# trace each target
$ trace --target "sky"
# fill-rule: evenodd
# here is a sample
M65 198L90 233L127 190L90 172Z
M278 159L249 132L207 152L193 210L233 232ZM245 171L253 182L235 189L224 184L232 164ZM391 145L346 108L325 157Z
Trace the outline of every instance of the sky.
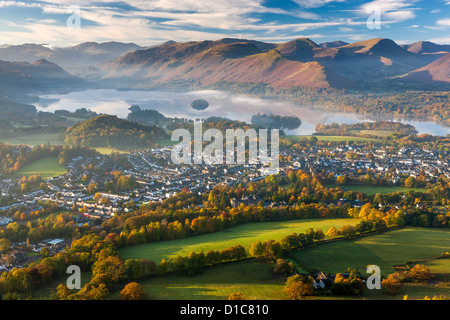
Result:
M0 1L0 44L12 44L35 43L61 47L74 45L89 41L102 42L109 41L132 42L144 46L154 45L170 40L179 42L233 38L250 39L271 42L284 42L299 38L306 37L318 43L339 40L350 42L375 38L389 38L400 44L405 44L423 40L444 44L450 44L450 0L374 0L370 1L352 0L290 0L286 1L268 0L127 0L120 1L96 0L43 0L41 1Z

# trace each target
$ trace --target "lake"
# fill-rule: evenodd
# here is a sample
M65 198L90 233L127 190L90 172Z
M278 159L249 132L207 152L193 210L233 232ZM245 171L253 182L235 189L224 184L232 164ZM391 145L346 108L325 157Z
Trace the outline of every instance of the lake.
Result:
M302 124L298 129L285 132L291 135L310 135L315 132L315 126L319 123L353 123L372 120L357 114L327 112L313 109L307 106L271 99L256 98L217 90L207 90L188 92L146 91L133 90L125 91L110 89L92 89L94 90L77 91L66 94L50 94L40 96L39 102L34 104L38 110L52 112L56 110L63 110L74 111L80 108L85 108L100 113L116 115L121 118L126 118L129 112L128 108L132 105L138 105L143 109L153 109L159 111L167 117L174 117L195 119L200 118L206 118L211 116L224 117L249 123L252 116L258 113L270 113L280 115L294 115L302 120ZM450 128L431 121L419 121L390 119L413 125L421 135L425 133L444 136L450 133ZM196 110L191 107L192 100L203 99L209 101L209 107L205 110Z

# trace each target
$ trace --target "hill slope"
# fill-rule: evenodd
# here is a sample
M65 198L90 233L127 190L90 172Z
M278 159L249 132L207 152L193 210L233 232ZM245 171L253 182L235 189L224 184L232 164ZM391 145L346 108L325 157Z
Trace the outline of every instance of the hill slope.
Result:
M312 42L296 41L271 49L258 43L246 41L241 42L222 39L223 40L180 43L167 43L160 46L133 52L98 67L101 79L118 79L126 81L149 81L162 83L182 79L194 79L204 85L214 84L221 81L234 82L257 82L271 85L276 88L286 88L293 86L319 87L324 88L353 86L353 83L317 62L310 61L313 54L310 48L318 46Z
M55 64L42 59L33 63L21 62L14 62L0 61L0 89L7 91L18 91L22 94L28 91L36 90L40 90L69 87L70 89L84 85L86 81L71 75Z
M71 73L82 68L93 66L100 63L117 58L133 50L142 49L144 48L133 43L109 42L100 43L94 42L86 42L78 45L67 47L50 47L40 44L4 45L0 46L0 60L15 62L25 62L32 63L37 60L44 59L60 66Z
M413 71L401 78L403 80L410 82L422 83L433 84L450 84L450 52L442 57L435 61L423 67Z

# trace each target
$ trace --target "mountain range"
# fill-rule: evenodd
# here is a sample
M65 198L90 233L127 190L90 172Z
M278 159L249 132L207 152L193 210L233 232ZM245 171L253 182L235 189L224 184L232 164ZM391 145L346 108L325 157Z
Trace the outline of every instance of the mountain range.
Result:
M151 47L144 47L131 43L110 42L100 43L90 42L64 48L53 48L42 44L6 45L0 46L0 79L1 85L20 85L51 86L53 82L72 84L88 83L92 81L130 87L140 84L161 84L173 81L193 80L203 87L223 82L236 83L260 83L271 86L276 89L285 89L295 86L325 88L354 88L363 87L417 84L430 85L450 85L450 45L440 45L425 41L421 41L406 45L400 45L389 39L379 38L349 43L341 41L327 42L318 44L308 38L301 38L282 43L269 43L253 40L225 38L215 41L167 42Z
M25 62L32 63L37 60L44 59L57 64L65 70L69 72L75 72L82 68L93 66L100 63L117 58L126 53L133 50L139 50L145 48L132 43L125 43L113 42L96 43L98 42L86 42L78 45L67 47L51 47L45 44L37 44L7 45L7 44L0 46L0 60L15 62Z
M80 88L86 85L86 81L70 74L54 63L52 63L44 59L40 59L33 63L23 62L18 62L0 61L0 93L6 94L17 93L25 93L28 91L40 91L52 89L75 89Z

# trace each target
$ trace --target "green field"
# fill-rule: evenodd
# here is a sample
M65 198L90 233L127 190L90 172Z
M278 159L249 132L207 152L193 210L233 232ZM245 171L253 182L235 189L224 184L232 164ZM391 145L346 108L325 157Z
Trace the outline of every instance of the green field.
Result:
M381 141L380 139L372 138L357 137L351 136L327 136L313 135L315 138L316 136L318 140L325 141L340 141L345 142L349 141L356 142L365 142L372 141L377 142ZM313 136L309 135L293 135L291 136L287 136L287 139L288 138L295 142L301 140L299 139L306 138L308 139Z
M295 252L295 256L304 264L310 266L319 262L331 268L319 268L326 271L334 272L345 271L349 265L357 268L364 275L366 264L378 264L385 273L393 272L390 267L394 264L402 264L410 260L433 258L448 250L450 243L450 230L440 229L405 228L355 240L344 240L321 245ZM162 276L154 276L137 280L144 288L150 300L226 300L232 292L242 292L246 300L277 300L286 298L283 289L285 285L286 277L272 273L273 265L263 260L247 260L243 261L228 263L206 268L196 275L190 276L183 274L169 274ZM404 295L408 295L410 299L421 299L426 296L443 295L450 295L450 283L449 279L450 259L437 259L419 263L429 265L433 274L437 274L438 283L432 285L407 283L396 296L391 296L383 290L365 290L362 297L368 299L388 300L395 299L402 299ZM59 283L64 283L67 278L63 278L48 284L33 293L34 298L48 298L54 292ZM318 295L304 298L308 300L327 299L337 300L346 299L360 299L361 297ZM88 282L90 278L90 272L82 272L82 285ZM120 290L111 293L109 299L118 299ZM166 244L173 241L161 241Z
M386 137L390 135L395 133L395 131L391 130L371 130L367 129L369 130L352 130L349 132L364 135L369 135L373 136Z
M437 259L424 262L420 262L420 264L423 264L428 265L433 272L439 274L449 274L449 278L450 276L450 258L445 258L447 259ZM450 283L450 278L449 281Z
M100 153L102 154L109 155L114 152L115 153L117 152L121 154L125 154L129 153L128 151L124 151L113 148L107 147L97 147L93 149L95 149Z
M16 174L17 177L21 177L25 176L27 177L31 175L40 174L43 179L54 177L64 174L67 170L63 167L59 165L58 158L54 157L49 157L38 160L26 165L19 170Z
M169 275L156 277L152 277L142 281L138 281L144 288L150 300L226 300L231 293L236 292L241 292L245 299L252 300L264 299L265 300L275 300L286 299L283 291L285 279L272 273L273 265L264 262L252 260L220 265L208 268L197 275L192 276L180 275ZM109 299L118 299L119 292L114 292Z
M278 222L251 223L238 226L218 232L181 239L141 244L124 248L119 251L121 255L124 259L136 259L145 258L153 261L158 264L163 258L174 257L180 255L186 255L191 251L197 252L202 251L206 252L212 250L222 250L230 247L234 245L241 245L248 249L253 242L258 241L279 240L289 234L305 232L309 228L315 229L320 228L326 233L331 226L338 228L344 225L349 224L355 225L360 221L355 219L303 219L299 220L294 220Z
M64 145L65 143L61 138L59 133L44 133L40 134L28 135L25 136L5 138L0 138L0 141L5 143L7 142L11 145L15 145L24 144L34 146L45 144L56 145Z
M158 147L162 147L174 145L178 143L177 141L173 141L169 138L170 139L159 139L155 142L160 146Z
M336 188L338 187L345 191L354 191L361 192L367 194L374 194L379 193L384 194L396 192L401 192L405 193L412 190L420 192L426 192L428 189L420 188L407 188L396 186L376 186L354 185L344 185L340 186L335 184L325 184L326 187L331 188Z
M56 294L57 290L57 287L61 284L66 284L67 278L71 275L69 274L66 275L68 276L62 277L44 285L43 285L36 290L33 290L32 297L35 299L40 299L47 300L51 298L52 294ZM81 272L81 276L80 279L81 287L88 283L91 280L92 274L91 272Z
M364 273L366 266L371 264L378 265L381 269L382 274L388 274L393 272L393 266L411 261L434 258L440 256L441 253L449 251L450 245L450 229L409 228L402 229L365 237L353 240L343 240L298 251L294 253L295 258L308 269L315 269L333 273L345 271L349 267L355 268ZM441 272L443 267L438 268Z
M155 276L137 281L142 285L150 300L226 300L232 292L241 292L246 300L278 300L287 299L283 290L285 285L286 277L276 275L272 272L273 264L259 260L248 260L218 265L213 267L205 268L200 274L192 276L181 274L171 274L163 276ZM421 299L427 296L432 297L436 295L450 295L449 281L430 285L418 283L407 283L397 295L391 296L383 290L365 290L362 295L363 298L373 300L382 300L403 299L403 295L408 295L410 299ZM432 273L436 273L440 270L448 272L448 265L450 259L440 259L425 263L430 265ZM305 300L320 300L327 299L338 300L358 299L362 297L346 296L315 295L317 296L305 297ZM119 291L112 293L109 299L118 299ZM435 268L433 264L438 264L441 268ZM441 276L438 280L443 280Z

